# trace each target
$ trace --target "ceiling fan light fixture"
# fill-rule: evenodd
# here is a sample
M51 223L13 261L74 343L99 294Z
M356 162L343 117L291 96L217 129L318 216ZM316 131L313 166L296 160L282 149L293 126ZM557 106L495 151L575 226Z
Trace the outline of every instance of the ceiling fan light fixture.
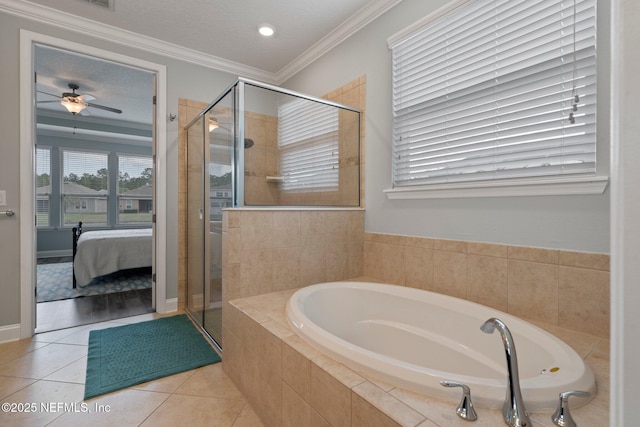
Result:
M60 101L60 102L69 112L75 115L76 114L80 112L86 108L85 104L76 100L70 100L69 98L65 98Z
M211 132L216 129L219 128L219 124L218 122L215 118L211 118L210 117L208 126L209 132Z

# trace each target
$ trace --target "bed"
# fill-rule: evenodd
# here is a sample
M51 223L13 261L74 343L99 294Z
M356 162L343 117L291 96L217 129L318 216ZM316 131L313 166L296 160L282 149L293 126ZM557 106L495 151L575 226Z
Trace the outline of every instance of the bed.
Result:
M73 287L83 287L90 283L93 278L127 269L146 267L152 266L152 228L138 229L104 230L83 232L81 222L73 230Z

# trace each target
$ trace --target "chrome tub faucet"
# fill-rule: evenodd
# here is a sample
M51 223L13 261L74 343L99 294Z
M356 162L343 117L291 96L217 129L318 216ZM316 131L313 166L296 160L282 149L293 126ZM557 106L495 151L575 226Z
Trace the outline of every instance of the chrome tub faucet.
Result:
M479 328L484 332L490 334L497 328L501 336L506 356L508 376L507 392L503 408L503 416L507 425L514 427L531 427L532 425L528 415L526 411L520 388L516 350L512 335L504 322L496 318L490 318Z

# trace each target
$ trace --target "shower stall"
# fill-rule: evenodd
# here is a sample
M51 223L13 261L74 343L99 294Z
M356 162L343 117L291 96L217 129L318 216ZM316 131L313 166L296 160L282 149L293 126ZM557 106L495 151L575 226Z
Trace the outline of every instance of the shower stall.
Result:
M224 208L262 207L308 207L313 206L360 207L360 112L354 108L248 79L240 78L224 91L186 126L187 150L186 244L187 248L186 295L186 311L210 338L219 344L222 330L222 212Z

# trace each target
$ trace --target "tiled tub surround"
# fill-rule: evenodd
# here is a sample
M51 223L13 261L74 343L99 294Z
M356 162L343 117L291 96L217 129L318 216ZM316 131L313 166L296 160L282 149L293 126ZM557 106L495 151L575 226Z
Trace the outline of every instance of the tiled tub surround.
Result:
M377 427L406 426L418 427L451 426L469 426L468 422L457 417L455 410L458 400L439 400L412 393L364 376L322 354L300 339L287 324L284 306L295 289L233 300L228 304L225 322L224 370L242 392L267 427L324 427L328 426ZM572 409L572 414L580 427L600 427L608 425L609 366L608 340L593 335L572 331L548 324L532 322L559 337L574 348L594 370L599 386L599 391L594 400L584 407ZM494 427L505 425L500 411L478 408L479 418L473 426ZM532 413L533 425L539 427L552 425L549 413Z
M362 265L364 222L364 213L363 209L317 208L308 209L264 208L240 208L223 210L223 251L222 255L223 271L223 326L226 321L227 301L239 298L298 288L311 284L348 279L362 275ZM221 346L225 346L224 327Z
M495 308L519 317L605 338L609 338L610 306L610 286L609 255L515 246L373 233L364 233L363 275L384 282L424 289L465 299Z

